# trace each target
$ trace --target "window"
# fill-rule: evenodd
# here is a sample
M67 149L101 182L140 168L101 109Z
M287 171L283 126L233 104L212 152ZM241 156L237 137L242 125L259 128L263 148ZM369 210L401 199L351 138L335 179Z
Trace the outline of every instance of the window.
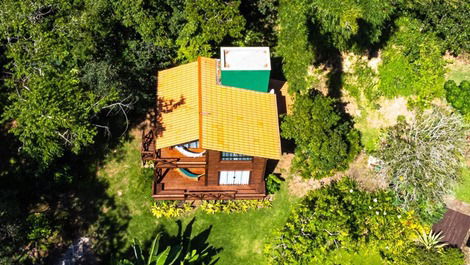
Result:
M228 161L235 161L233 160L242 161L249 161L253 160L253 158L252 156L248 156L240 154L233 153L227 152L222 152L221 155L221 160Z
M250 172L251 171L220 171L219 174L219 184L222 185L245 185L249 184Z
M199 148L199 141L197 140L195 141L190 142L180 145L181 146L182 146L186 148Z

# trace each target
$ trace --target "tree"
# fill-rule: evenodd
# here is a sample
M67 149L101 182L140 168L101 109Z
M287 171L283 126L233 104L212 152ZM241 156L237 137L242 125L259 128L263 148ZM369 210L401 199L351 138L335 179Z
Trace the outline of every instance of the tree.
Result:
M109 1L57 1L50 4L33 1L13 1L7 0L0 3L2 15L0 19L0 38L5 44L6 65L4 70L8 73L5 83L9 98L1 117L1 121L12 123L11 132L19 138L22 144L21 150L46 165L70 150L76 154L86 146L94 142L94 137L100 131L109 132L114 128L109 128L114 120L122 120L119 135L124 131L128 124L127 113L139 99L143 103L150 102L149 94L153 95L155 80L155 67L170 65L176 56L176 45L168 44L168 39L176 39L175 35L168 34L171 22L166 23L157 28L158 23L168 17L172 9L164 5L149 11L133 1L121 1L121 5L130 9L115 8ZM109 118L112 113L123 114L122 118ZM137 104L139 110L147 108L149 104ZM176 25L173 32L179 32Z
M396 20L397 30L390 38L382 53L382 58L383 62L379 67L379 89L385 96L390 98L398 96L417 96L418 101L429 101L434 98L443 96L443 90L445 67L445 63L442 57L443 49L440 41L434 34L423 32L421 22L417 20L407 17L403 17Z
M455 113L450 113L444 109L435 106L432 110L417 114L417 117L410 122L401 121L395 126L389 129L384 141L376 155L384 162L384 168L382 174L389 180L391 187L397 194L398 203L405 209L415 209L422 219L431 223L441 216L444 205L443 197L451 192L455 183L459 178L461 163L466 145L466 138L467 130L460 115Z
M335 100L320 94L311 96L307 95L296 97L292 115L285 116L281 126L283 137L294 140L297 146L295 152L295 158L293 162L293 166L304 178L319 178L331 175L336 171L346 169L349 163L353 160L360 150L359 137L358 131L353 128L350 122L344 120L334 106Z
M406 1L403 7L407 13L420 20L423 22L423 27L425 31L434 33L443 40L446 49L456 54L470 51L470 22L467 17L470 17L470 2L463 0L415 0L411 1Z
M379 41L385 24L393 13L395 9L393 2L388 0L382 1L371 0L363 1L357 1L349 0L345 1L337 0L332 1L322 0L311 1L309 15L314 26L318 28L319 32L331 46L343 51L352 48L358 44L367 47Z
M177 38L176 43L178 46L178 57L184 61L193 61L199 56L212 56L214 53L214 48L230 38L236 39L242 37L241 33L246 23L244 18L240 15L239 10L240 1L203 0L186 0L184 10L185 22Z
M314 55L311 45L309 42L309 30L307 24L307 1L301 0L281 0L279 8L279 25L280 23L278 50L279 55L283 57L283 70L289 83L289 93L304 92L310 88L310 85L307 79L308 67L313 63Z

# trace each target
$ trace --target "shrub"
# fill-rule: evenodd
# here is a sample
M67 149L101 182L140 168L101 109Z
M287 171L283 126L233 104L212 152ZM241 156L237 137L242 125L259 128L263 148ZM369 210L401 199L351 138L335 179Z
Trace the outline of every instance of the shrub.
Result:
M394 205L394 194L386 191L380 191L372 193L359 190L356 183L348 177L326 187L310 192L299 206L293 209L287 222L283 228L276 232L274 240L266 247L265 252L273 264L332 264L330 258L340 253L336 251L346 250L349 254L362 253L367 249L375 253L381 253L383 259L393 260L412 245L415 236L414 229L422 229L420 224L416 222L412 214Z
M384 49L382 55L383 62L379 69L380 80L379 84L379 88L386 97L407 96L416 95L419 101L428 101L433 98L443 96L443 91L442 87L444 83L445 63L442 57L443 50L439 41L435 36L430 33L422 33L422 26L419 21L404 17L397 20L398 31L391 38Z
M281 178L274 174L270 174L267 176L266 183L266 190L267 194L273 194L280 190L281 184L283 180Z
M452 80L450 80L445 83L444 87L446 91L446 98L449 103L463 115L470 114L470 82L465 80L458 85Z
M344 120L334 106L335 100L318 94L313 96L306 95L297 97L293 107L293 111L292 115L285 116L281 126L283 137L294 140L297 146L295 152L295 157L293 163L293 168L299 172L304 178L320 178L331 175L336 171L346 169L350 161L354 160L360 149L360 141L358 131L354 129L350 122Z
M439 218L443 210L443 196L450 193L461 172L461 160L463 156L466 144L466 128L460 115L456 113L449 113L443 109L436 107L424 113L419 113L415 119L408 124L404 121L400 121L397 125L388 130L386 138L376 155L384 162L383 174L389 179L391 187L398 194L398 203L406 209L415 209L424 220L431 222Z

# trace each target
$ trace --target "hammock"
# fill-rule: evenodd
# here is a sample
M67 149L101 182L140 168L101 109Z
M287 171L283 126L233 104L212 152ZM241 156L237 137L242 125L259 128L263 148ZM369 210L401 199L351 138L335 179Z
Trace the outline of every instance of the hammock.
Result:
M197 158L198 157L202 157L204 155L205 151L197 153L198 152L193 152L189 150L184 147L180 146L175 146L175 149L181 153L183 155L187 157Z
M176 171L181 175L188 178L193 179L191 180L196 180L200 177L204 175L205 174L195 174L184 168L176 168Z

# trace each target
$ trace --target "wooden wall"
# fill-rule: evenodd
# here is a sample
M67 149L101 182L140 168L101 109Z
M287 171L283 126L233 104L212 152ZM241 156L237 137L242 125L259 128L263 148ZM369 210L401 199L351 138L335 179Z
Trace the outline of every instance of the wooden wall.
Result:
M264 176L266 167L267 159L259 157L253 157L253 160L249 161L221 161L221 152L218 151L208 150L206 156L207 154L207 165L206 169L207 175L206 181L207 181L206 185L219 185L219 171L224 170L247 170L251 171L250 176L250 184L257 184L264 183Z

